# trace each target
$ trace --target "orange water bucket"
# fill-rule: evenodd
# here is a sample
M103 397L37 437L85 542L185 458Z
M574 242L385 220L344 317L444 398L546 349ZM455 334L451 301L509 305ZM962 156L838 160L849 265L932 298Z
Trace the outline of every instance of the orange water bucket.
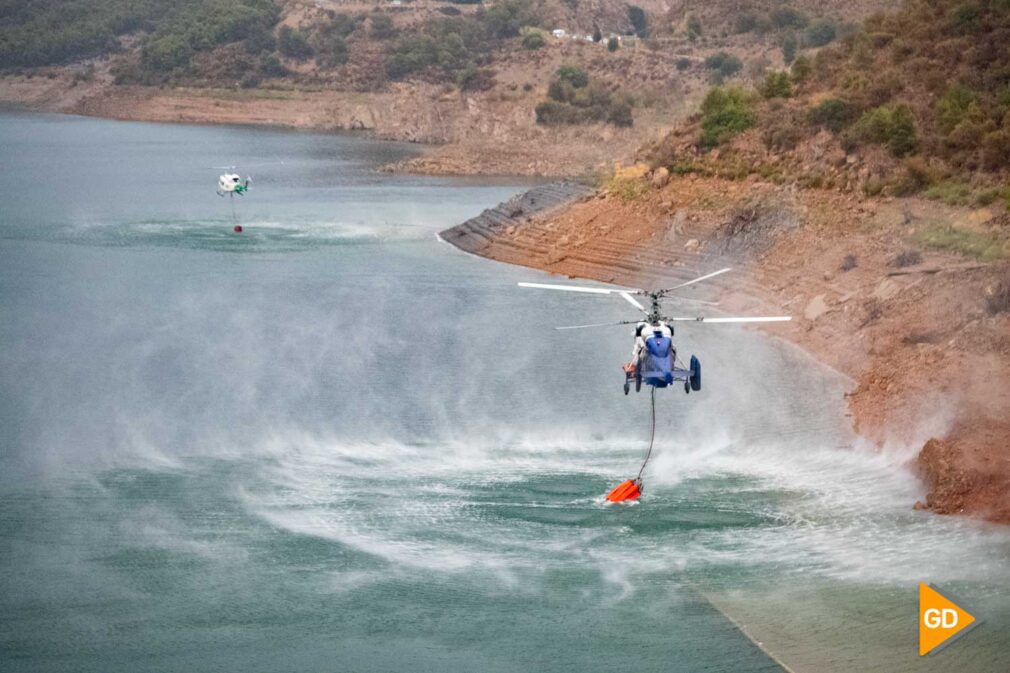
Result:
M641 494L638 479L624 481L616 487L606 496L606 500L610 502L621 502L631 500L635 500L639 498Z

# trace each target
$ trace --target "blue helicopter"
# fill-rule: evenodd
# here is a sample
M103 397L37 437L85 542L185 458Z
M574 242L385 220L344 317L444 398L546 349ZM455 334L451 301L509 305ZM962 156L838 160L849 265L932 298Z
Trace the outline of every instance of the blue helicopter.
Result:
M661 300L668 298L714 306L716 302L709 302L671 294L675 291L729 272L732 268L724 268L671 287L657 290L647 290L632 288L616 288L519 282L520 287L556 290L602 295L618 295L644 314L644 318L614 322L555 327L562 330L619 325L635 325L635 344L631 362L623 365L625 376L623 387L627 395L633 384L637 393L644 383L654 389L666 388L676 382L683 382L685 393L701 390L701 362L694 354L687 365L679 359L672 341L674 334L672 324L678 322L709 323L753 323L790 321L790 316L732 317L670 317L663 314ZM635 296L648 297L650 305L647 309Z

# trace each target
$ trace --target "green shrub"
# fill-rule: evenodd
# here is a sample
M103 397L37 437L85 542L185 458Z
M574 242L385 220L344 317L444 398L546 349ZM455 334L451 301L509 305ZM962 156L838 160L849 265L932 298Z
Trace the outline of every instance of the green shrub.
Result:
M706 58L704 62L705 67L712 71L712 77L717 83L721 83L725 79L732 76L742 70L743 65L740 59L725 52L721 51Z
M979 206L988 206L994 203L998 200L1002 200L1007 201L1007 197L1010 196L1010 188L990 187L977 190L974 196L974 203Z
M824 127L836 133L840 132L852 120L853 114L852 106L845 100L838 98L830 98L823 101L809 111L808 116L811 123Z
M692 63L693 63L691 59L686 57L680 57L676 62L676 67L678 71L683 71L691 67Z
M766 76L759 89L762 96L767 99L778 98L790 98L792 91L789 75L784 71L778 71L776 72L769 72Z
M967 205L971 200L971 195L972 191L969 185L955 180L945 180L930 187L925 193L926 198L940 201L949 205L956 206Z
M542 48L547 44L542 33L538 31L530 31L522 38L522 46L529 50L536 50Z
M456 83L460 90L467 91L484 91L493 87L495 82L494 77L494 73L491 69L480 68L470 65L461 70L457 75Z
M893 155L897 157L904 156L916 150L917 140L914 118L909 107L903 104L881 106L865 113L850 129L845 140L849 146L861 143L886 144Z
M313 44L313 53L315 54L316 62L323 67L333 67L347 62L348 56L348 49L345 41L343 37L336 33L330 33L328 34L319 34L314 37Z
M771 22L777 28L803 28L808 25L809 20L804 13L791 7L781 7L771 12Z
M282 77L288 74L288 70L285 68L276 54L271 53L262 56L259 65L260 72L266 77Z
M271 31L264 27L253 32L243 41L246 51L250 54L260 54L266 52L273 52L277 47L277 42Z
M783 37L782 46L783 60L786 65L792 64L795 59L798 46L797 40L794 33L790 32Z
M996 124L985 114L977 103L972 102L964 112L960 120L948 134L945 139L945 145L950 149L969 153L981 146L986 135L996 131Z
M917 237L918 241L927 247L954 252L966 256L984 261L995 261L1010 257L1010 243L995 233L984 233L949 225L933 225L920 232Z
M398 79L427 68L442 64L450 67L450 60L456 61L452 57L456 55L453 50L444 47L434 38L428 35L407 35L399 39L387 61L386 68L390 77Z
M541 125L552 126L573 123L575 122L571 117L572 110L570 105L551 100L539 102L535 107L536 122Z
M627 100L612 100L608 108L607 119L608 123L612 124L619 127L631 127L633 124L632 105Z
M887 143L889 149L894 156L901 157L914 152L917 146L917 136L914 116L907 105L900 104L892 108L890 129L888 134Z
M735 135L755 125L756 121L749 97L740 87L714 87L706 96L702 104L702 132L699 143L704 148L710 148L724 142Z
M686 28L689 39L693 41L702 36L703 32L701 20L696 16L692 14L688 14L686 21Z
M980 7L971 3L961 4L956 6L952 14L953 23L960 29L974 29L982 15L982 11Z
M640 7L630 4L627 8L627 14L635 33L638 37L645 38L648 34L648 21L645 11Z
M557 80L568 84L575 88L582 88L587 86L589 82L589 77L585 70L577 66L567 65L563 65L555 73Z
M983 139L982 146L982 163L985 170L996 171L1010 166L1010 127L988 133Z
M606 85L596 82L589 82L588 77L581 69L570 66L564 66L558 70L555 77L548 86L548 95L549 99L538 104L535 109L537 123L544 125L579 124L597 122L604 122L623 127L633 125L632 109L633 101L629 96L612 93Z
M254 88L262 82L262 78L256 71L246 71L241 78L239 84L240 88Z
M559 102L565 103L573 101L575 97L575 88L568 82L555 78L549 83L547 92L550 99Z
M711 70L719 70L727 60L733 57L724 51L721 51L704 58L704 66Z
M960 84L955 84L948 88L944 95L938 100L934 107L938 128L943 134L948 134L963 120L971 105L977 101L975 94L968 88Z
M478 21L482 26L488 38L494 40L518 36L522 28L526 26L538 26L540 22L539 15L530 0L501 0L489 7L480 9L476 16Z
M821 18L814 21L808 26L804 32L804 44L809 47L820 47L826 45L835 40L837 36L837 30L834 22L829 19Z
M607 48L609 52L615 52L619 47L619 40L615 37L610 37L607 42Z
M752 11L745 11L737 16L734 25L734 32L737 34L744 34L752 32L757 28L759 20L757 14Z
M147 41L141 51L141 62L144 67L152 70L165 72L188 65L194 53L193 49L182 35L170 34Z
M278 48L282 55L299 60L304 60L312 56L314 52L307 39L304 33L298 29L294 29L289 26L282 26L278 35Z

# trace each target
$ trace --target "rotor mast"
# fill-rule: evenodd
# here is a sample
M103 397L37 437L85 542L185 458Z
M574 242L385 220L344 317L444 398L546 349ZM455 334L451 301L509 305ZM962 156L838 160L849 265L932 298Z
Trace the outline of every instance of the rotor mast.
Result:
M660 300L665 292L661 290L660 291L646 292L647 295L650 299L651 304L647 317L650 324L657 325L660 321L664 321L665 319L661 312Z

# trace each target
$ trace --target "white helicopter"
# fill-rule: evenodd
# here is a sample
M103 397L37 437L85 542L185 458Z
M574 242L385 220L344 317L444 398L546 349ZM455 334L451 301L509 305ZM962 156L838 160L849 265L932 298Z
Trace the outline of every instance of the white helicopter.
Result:
M249 190L252 177L248 177L243 181L239 175L231 172L227 172L219 176L219 180L216 192L221 197L229 196L231 202L233 225L233 231L236 233L242 233L243 229L242 225L238 224L235 210L234 195L242 196ZM233 166L219 167L227 170L236 168Z
M636 325L636 353L638 361L625 364L624 393L629 394L631 381L635 382L636 392L641 390L642 381L654 388L664 388L676 381L683 381L685 393L701 389L701 365L697 357L691 355L689 367L678 360L672 344L673 330L672 323L681 322L720 324L733 323L762 323L791 321L791 316L723 317L683 316L672 317L664 315L660 302L665 298L674 298L685 301L710 305L717 303L676 296L672 292L718 276L733 269L724 268L671 287L657 290L647 290L632 288L615 288L520 282L521 287L586 293L600 295L618 295L644 314L643 318L615 322L555 327L564 330L617 325ZM649 309L637 300L636 296L648 297L650 304Z
M232 196L237 195L242 196L250 189L251 177L247 177L244 182L238 174L230 173L225 173L220 176L218 186L216 192L221 197L228 195Z

